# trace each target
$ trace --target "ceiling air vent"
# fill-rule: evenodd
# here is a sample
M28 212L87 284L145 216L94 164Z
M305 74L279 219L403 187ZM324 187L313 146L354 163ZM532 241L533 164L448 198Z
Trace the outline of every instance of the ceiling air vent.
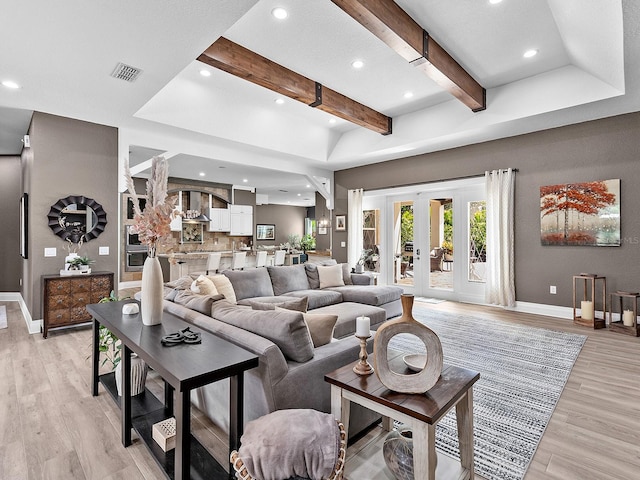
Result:
M112 77L123 80L129 82L133 83L142 72L142 70L122 63L118 63L111 75Z

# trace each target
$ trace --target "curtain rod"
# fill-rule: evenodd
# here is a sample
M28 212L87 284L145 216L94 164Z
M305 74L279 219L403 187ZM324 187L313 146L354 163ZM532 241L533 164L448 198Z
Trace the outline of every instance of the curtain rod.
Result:
M484 177L486 173L482 172L484 173L463 176L453 177L442 179L433 180L410 183L395 186L366 190L364 191L373 192L380 190L385 190L397 188L401 188L422 185L426 185L436 183L449 182L453 181ZM516 167L511 170L515 173L519 171ZM497 169L502 172L505 172L509 169Z

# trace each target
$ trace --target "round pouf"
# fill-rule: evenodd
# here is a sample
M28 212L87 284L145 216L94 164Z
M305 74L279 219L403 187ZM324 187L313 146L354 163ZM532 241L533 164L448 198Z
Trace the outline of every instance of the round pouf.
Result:
M391 431L385 439L383 446L383 455L386 465L397 480L414 480L413 455L413 448L412 431L407 427L401 427Z
M231 453L231 461L238 480L281 480L285 479L332 480L342 480L346 450L346 433L343 425L328 414L308 409L292 409L273 412L248 423L242 436L240 449Z

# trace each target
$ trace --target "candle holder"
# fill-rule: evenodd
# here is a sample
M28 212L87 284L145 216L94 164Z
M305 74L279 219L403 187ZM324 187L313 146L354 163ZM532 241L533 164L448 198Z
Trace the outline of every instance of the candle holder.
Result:
M605 328L606 324L605 320L607 308L606 295L606 277L588 273L580 273L582 274L573 276L573 318L574 324L578 325L587 326L596 329ZM577 314L578 307L580 307L580 315ZM580 293L582 293L582 299L580 299Z
M368 357L367 348L367 341L370 337L370 335L365 337L360 336L356 336L360 342L360 347L359 362L353 367L353 371L357 374L363 376L369 375L374 373L374 369L367 361Z

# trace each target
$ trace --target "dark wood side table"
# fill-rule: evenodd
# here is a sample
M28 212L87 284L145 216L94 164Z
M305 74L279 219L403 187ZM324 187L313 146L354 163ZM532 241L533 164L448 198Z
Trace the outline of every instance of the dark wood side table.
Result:
M353 363L325 375L325 381L331 384L331 398L332 414L341 420L348 434L348 427L351 401L383 415L383 427L388 430L392 428L392 419L400 421L412 429L414 460L414 478L424 480L434 480L436 467L435 435L436 425L449 410L455 406L456 411L461 464L464 473L459 478L474 479L473 406L472 387L481 375L477 372L453 366L445 365L440 378L434 387L424 394L406 394L391 391L382 384L376 374L361 377L352 371ZM404 353L388 354L393 371L410 373L401 361Z
M87 305L87 309L93 316L92 396L97 396L100 380L117 400L113 387L113 373L99 376L98 326L104 325L120 339L123 345L122 354L122 395L120 402L122 413L122 440L125 447L131 445L131 428L135 428L169 478L179 480L194 478L234 479L231 467L228 474L190 433L190 393L192 389L226 378L230 378L230 416L229 451L238 449L243 427L243 375L245 371L258 366L258 357L244 349L201 329L189 324L178 317L165 312L160 325L144 327L140 314L122 315L122 306L129 301ZM130 352L134 352L165 380L165 398L163 404L147 391L135 397L130 397ZM176 448L165 453L152 439L152 425L174 415L176 420ZM181 344L166 348L160 343L163 336L187 328L202 335L202 344ZM173 398L174 390L176 394L174 409Z

